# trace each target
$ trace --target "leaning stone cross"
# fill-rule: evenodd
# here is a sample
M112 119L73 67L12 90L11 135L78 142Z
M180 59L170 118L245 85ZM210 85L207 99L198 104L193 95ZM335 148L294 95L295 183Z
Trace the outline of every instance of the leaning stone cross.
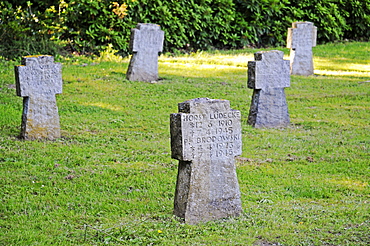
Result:
M164 35L164 31L160 30L160 26L155 24L145 24L139 23L135 29L132 29L131 35L130 48L133 53L126 76L128 80L133 81L144 81L149 82L158 80L158 56L159 52L162 52L163 47Z
M248 88L254 89L252 99L248 120L248 123L254 127L259 128L276 128L288 126L290 122L284 88L290 86L289 60L283 60L284 52L275 50L273 51L263 51L255 53L255 61L248 61Z
M295 22L292 24L292 28L288 28L287 43L287 48L290 48L290 68L291 74L296 75L301 75L308 76L314 74L313 55L312 48L316 46L317 31L317 27L310 22Z
M16 88L17 96L23 97L23 105L22 124L21 137L25 139L41 139L43 138L52 140L60 137L60 127L58 111L55 95L62 93L62 67L60 63L54 63L54 57L50 56L41 55L39 56L31 56L23 57L21 65L15 66Z
M178 174L177 181L174 205L174 214L185 219L185 223L192 224L233 216L237 216L242 212L241 204L239 186L236 174L235 162L234 158L242 153L241 119L240 111L230 109L230 102L226 100L219 100L204 98L198 98L179 103L179 113L171 114L171 144L172 158L179 160Z

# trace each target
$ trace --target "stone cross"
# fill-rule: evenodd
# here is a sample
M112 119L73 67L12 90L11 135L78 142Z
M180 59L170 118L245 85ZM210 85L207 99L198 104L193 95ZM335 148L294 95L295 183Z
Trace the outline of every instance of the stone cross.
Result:
M162 52L163 47L164 35L164 31L161 30L159 25L153 24L145 24L139 23L136 28L132 30L131 34L130 49L133 53L126 76L128 80L133 81L144 81L149 82L158 80L158 56L159 52Z
M226 100L219 100L204 98L198 98L179 103L179 113L171 114L170 120L171 124L171 144L172 158L179 160L178 174L177 181L174 205L174 214L179 217L184 218L186 224L195 224L232 216L237 216L242 212L241 204L239 186L236 174L235 162L234 158L242 153L241 117L240 111L230 109L230 102Z
M290 48L290 73L294 75L301 75L308 76L314 74L313 55L312 48L316 46L317 31L317 27L310 22L295 22L292 24L292 28L288 28L287 43L287 48Z
M279 128L288 126L290 122L284 88L290 86L289 60L283 60L284 52L275 50L273 51L262 51L254 53L255 61L248 61L248 88L254 89L248 120L248 123L254 127L259 128Z
M15 66L16 88L17 96L23 97L23 108L21 137L25 139L47 139L52 140L60 137L60 127L58 111L55 95L62 93L62 67L60 63L54 63L54 57L43 55L31 56L23 57L21 65Z

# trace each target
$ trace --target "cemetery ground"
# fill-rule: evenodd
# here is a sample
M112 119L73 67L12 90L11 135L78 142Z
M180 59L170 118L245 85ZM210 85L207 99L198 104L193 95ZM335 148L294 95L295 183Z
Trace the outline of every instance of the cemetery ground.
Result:
M291 87L285 89L292 126L285 129L256 129L246 124L253 90L246 87L247 61L253 61L253 53L260 50L221 51L197 53L184 56L163 55L159 59L159 73L161 80L152 83L128 81L124 78L129 61L106 54L100 59L92 60L82 57L58 58L63 64L63 93L57 96L62 138L52 141L25 141L18 139L21 124L22 98L16 96L14 82L14 67L20 62L0 61L0 245L98 245L102 244L127 245L370 245L370 239L370 62L370 43L334 43L313 47L315 76L291 76ZM232 108L242 111L243 154L236 161L243 211L241 217L224 219L194 226L185 224L172 215L178 162L170 157L169 115L177 111L177 103L200 97L229 100ZM286 60L289 53L288 49L281 48Z

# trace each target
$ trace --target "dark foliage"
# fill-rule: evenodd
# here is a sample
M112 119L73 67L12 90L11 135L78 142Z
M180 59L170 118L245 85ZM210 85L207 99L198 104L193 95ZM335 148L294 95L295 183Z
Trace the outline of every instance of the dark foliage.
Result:
M370 36L370 0L298 0L294 1L284 0L185 0L181 1L143 0L128 0L115 2L107 0L35 0L31 1L21 0L7 0L0 2L0 56L12 59L23 55L40 53L56 55L60 53L62 47L69 52L85 53L97 53L111 43L121 54L127 55L131 27L135 27L137 23L155 23L160 25L165 32L165 51L192 51L202 49L220 49L241 48L247 46L260 47L285 45L287 29L295 21L312 21L318 28L318 39L320 43L346 39L361 40L368 40Z

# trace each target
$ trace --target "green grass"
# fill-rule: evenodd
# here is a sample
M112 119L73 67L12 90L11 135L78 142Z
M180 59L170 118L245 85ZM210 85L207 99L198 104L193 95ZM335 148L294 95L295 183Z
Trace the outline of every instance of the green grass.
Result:
M315 77L291 76L291 87L286 90L292 126L286 129L254 129L246 124L252 92L246 86L247 60L253 60L253 50L207 52L175 57L160 56L159 72L162 79L156 84L125 81L128 59L118 62L91 61L83 58L63 59L63 94L57 96L63 138L53 141L19 141L22 99L15 95L13 66L18 62L0 61L0 245L101 245L105 244L120 245L308 245L370 245L370 149L370 43L336 43L314 47ZM242 195L243 216L192 226L184 224L172 214L178 162L170 158L169 128L169 114L177 112L177 103L197 97L230 99L231 107L242 111L243 141L243 154L237 160L237 172ZM289 50L282 49L288 58Z

